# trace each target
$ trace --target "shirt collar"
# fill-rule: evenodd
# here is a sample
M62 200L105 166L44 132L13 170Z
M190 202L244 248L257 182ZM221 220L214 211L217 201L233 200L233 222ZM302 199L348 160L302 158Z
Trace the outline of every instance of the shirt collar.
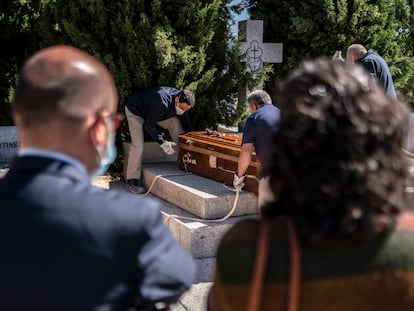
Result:
M83 171L87 174L87 172L85 166L79 161L74 158L62 153L47 151L39 149L33 148L22 148L18 150L18 155L22 157L27 156L35 156L40 157L49 158L65 162L74 166Z

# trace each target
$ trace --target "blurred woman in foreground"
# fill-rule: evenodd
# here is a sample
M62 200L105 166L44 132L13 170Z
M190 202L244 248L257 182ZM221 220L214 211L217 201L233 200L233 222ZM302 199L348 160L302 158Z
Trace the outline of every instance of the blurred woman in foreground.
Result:
M272 138L268 185L271 196L262 206L261 220L244 220L235 225L223 238L218 249L215 277L209 296L209 310L245 310L249 298L260 224L266 221L269 225L269 238L267 260L259 310L286 310L288 296L289 270L291 266L287 220L296 228L301 256L300 294L297 300L300 311L317 310L377 310L414 310L414 215L408 211L407 195L405 191L408 172L402 149L407 135L407 111L404 105L385 96L383 89L367 75L362 67L343 62L320 59L306 62L281 85L278 102L282 112L279 128Z

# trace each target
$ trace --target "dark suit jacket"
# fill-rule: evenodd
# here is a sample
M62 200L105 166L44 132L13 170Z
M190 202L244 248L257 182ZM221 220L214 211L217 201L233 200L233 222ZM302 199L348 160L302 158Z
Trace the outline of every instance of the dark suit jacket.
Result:
M183 292L191 286L195 273L195 265L191 255L176 243L162 221L159 204L152 200L125 193L100 189L91 185L90 178L78 168L63 162L46 158L25 156L15 159L8 174L0 182L0 248L0 311L29 310L49 311L66 310L76 311L87 310L126 310L134 304L137 310L147 309L143 306L156 301L175 302Z
M175 102L175 97L179 95L180 91L174 88L163 86L158 87L143 89L137 92L130 97L126 104L127 107L132 113L141 117L145 120L144 128L151 138L161 144L165 141L157 126L157 122L175 117L179 119L185 133L193 130L188 111L181 115L176 115Z

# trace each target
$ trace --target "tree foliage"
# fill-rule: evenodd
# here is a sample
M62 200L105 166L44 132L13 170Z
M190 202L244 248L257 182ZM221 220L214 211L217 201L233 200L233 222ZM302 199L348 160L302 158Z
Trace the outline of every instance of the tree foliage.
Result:
M104 62L110 69L115 79L119 93L121 112L127 98L135 91L142 88L163 85L176 87L180 89L188 88L196 92L196 108L190 112L196 128L214 127L219 123L234 123L240 115L228 99L229 95L237 89L237 77L247 76L239 62L237 46L229 47L230 33L230 12L227 6L230 1L216 0L201 1L173 0L122 0L118 1L102 0L85 0L77 1L56 0L44 2L42 13L37 23L35 32L38 36L39 48L58 43L69 44L82 48ZM227 111L227 113L217 113L217 111Z
M277 71L282 77L295 67L304 59L320 57L331 57L335 50L342 50L344 55L348 46L353 43L359 43L379 53L388 63L393 76L398 93L402 97L412 101L412 91L414 67L413 62L413 0L380 0L376 1L368 0L299 0L287 1L277 0L245 0L244 5L248 7L252 19L264 19L265 40L269 42L284 42L284 62Z
M39 9L40 1L18 1L0 0L0 75L2 78L0 82L0 125L12 125L10 109L10 104L16 79L16 77L19 66L31 52L33 49L32 23L39 14Z

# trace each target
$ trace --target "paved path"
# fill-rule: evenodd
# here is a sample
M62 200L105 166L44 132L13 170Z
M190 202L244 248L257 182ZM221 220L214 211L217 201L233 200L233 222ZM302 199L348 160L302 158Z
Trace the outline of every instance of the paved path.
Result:
M215 258L204 258L202 259L196 259L197 265L197 273L195 281L191 288L181 296L180 300L175 304L170 307L172 311L206 311L206 301L208 292L212 284L214 269ZM109 176L102 176L94 178L93 182L96 186L107 189L112 188L110 189L125 190L123 182L115 181L116 182L111 181ZM148 196L154 199L159 199L150 194Z
M189 291L184 294L183 295L180 300L177 304L171 306L172 311L207 311L206 305L206 301L208 292L212 283L207 281L206 283L202 283L194 284Z
M213 277L214 270L214 266L215 258L207 258L205 259L200 259L196 260L198 265L198 271L197 276L195 282L188 292L183 294L181 298L177 304L170 307L172 311L206 311L206 301L208 292L212 284L211 282Z

